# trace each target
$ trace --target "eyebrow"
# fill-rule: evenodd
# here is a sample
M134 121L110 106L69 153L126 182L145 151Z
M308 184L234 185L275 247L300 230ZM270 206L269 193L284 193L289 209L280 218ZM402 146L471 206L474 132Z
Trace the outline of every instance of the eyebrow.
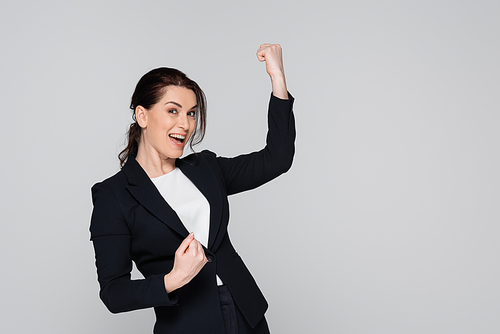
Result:
M165 103L165 105L170 104L170 103L175 105L179 107L179 108L183 108L181 107L183 106L178 103L174 101L169 101ZM194 106L188 110L194 109L198 107L196 104L195 106Z

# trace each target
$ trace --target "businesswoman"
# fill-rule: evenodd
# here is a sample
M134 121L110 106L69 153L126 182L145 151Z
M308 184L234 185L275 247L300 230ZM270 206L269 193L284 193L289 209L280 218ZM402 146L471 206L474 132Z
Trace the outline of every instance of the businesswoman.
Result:
M267 302L242 260L231 244L227 229L229 218L228 195L256 188L290 169L294 153L295 130L292 110L293 98L287 93L280 45L263 44L257 52L258 60L266 62L266 70L271 79L272 91L268 113L268 132L265 147L260 151L231 158L222 158L209 151L194 153L182 158L184 148L200 141L205 131L205 97L199 86L178 70L166 68L152 70L141 78L132 97L131 105L134 115L134 121L129 130L127 147L120 155L122 171L92 187L93 210L90 229L94 247L101 300L112 313L152 307L157 315L153 333L209 333L270 333L264 315L267 308ZM145 279L131 280L132 260Z

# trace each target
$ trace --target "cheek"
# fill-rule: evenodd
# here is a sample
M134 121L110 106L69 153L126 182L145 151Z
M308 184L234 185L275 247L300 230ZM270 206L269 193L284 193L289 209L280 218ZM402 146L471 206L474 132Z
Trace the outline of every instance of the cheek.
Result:
M156 142L158 144L164 143L165 139L167 136L168 129L165 124L156 124L153 126L149 127L149 131L150 133L149 135L152 141Z
M157 124L156 127L156 131L158 135L163 137L164 136L173 128L173 123L168 121L170 120L166 120L162 122Z
M192 134L196 127L196 122L193 118L191 121L190 119L190 134Z

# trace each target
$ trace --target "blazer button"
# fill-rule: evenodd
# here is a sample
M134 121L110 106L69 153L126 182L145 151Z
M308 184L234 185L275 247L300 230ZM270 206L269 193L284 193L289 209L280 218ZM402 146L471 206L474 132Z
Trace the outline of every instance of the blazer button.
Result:
M213 260L213 256L211 255L207 255L207 258L208 262L212 262Z

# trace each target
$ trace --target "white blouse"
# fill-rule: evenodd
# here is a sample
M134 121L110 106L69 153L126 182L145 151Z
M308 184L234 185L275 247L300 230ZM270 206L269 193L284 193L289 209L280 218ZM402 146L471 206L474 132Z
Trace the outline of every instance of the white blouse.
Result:
M208 248L210 217L210 206L207 199L191 181L182 173L180 169L176 167L173 171L156 178L150 178L165 200L176 213L186 228L190 232L194 232L194 237L204 246ZM222 285L223 283L217 275L217 284Z

